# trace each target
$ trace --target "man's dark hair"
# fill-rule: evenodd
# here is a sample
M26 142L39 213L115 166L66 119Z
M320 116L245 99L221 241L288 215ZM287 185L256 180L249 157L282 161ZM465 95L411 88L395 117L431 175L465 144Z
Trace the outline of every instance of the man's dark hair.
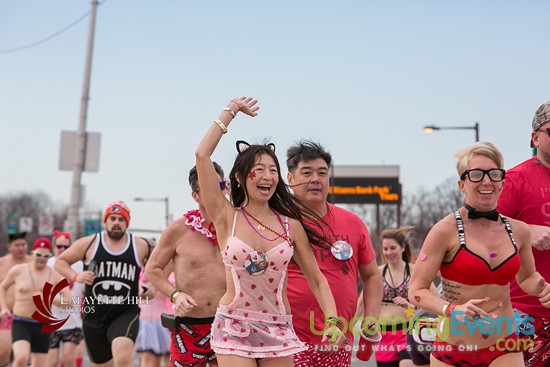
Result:
M313 160L318 158L322 158L326 162L328 167L330 168L332 160L331 154L327 151L318 143L316 143L310 140L299 140L295 145L288 148L287 153L287 160L286 162L288 170L291 174L295 171L299 163L303 161L308 161Z
M193 192L194 191L195 192L199 190L198 178L196 166L195 166L190 170L189 175L189 184ZM215 170L222 179L226 178L225 177L224 172L222 168L218 163L214 162L212 162L214 166Z

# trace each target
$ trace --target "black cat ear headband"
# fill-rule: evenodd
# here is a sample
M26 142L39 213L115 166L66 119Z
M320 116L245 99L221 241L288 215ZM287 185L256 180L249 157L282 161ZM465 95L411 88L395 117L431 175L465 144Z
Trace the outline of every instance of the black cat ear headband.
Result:
M250 143L249 145L247 142L240 140L239 139L236 143L236 147L239 154L243 153L244 151L250 147ZM270 144L265 144L273 151L271 152L275 153L275 144L273 143L268 143Z

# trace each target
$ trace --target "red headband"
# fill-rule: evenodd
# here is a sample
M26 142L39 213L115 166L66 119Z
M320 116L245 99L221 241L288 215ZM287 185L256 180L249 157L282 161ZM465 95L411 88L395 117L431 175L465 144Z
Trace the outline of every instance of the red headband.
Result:
M53 232L53 237L54 239L62 236L70 240L71 238L71 234L68 232L61 232L56 230L56 231Z

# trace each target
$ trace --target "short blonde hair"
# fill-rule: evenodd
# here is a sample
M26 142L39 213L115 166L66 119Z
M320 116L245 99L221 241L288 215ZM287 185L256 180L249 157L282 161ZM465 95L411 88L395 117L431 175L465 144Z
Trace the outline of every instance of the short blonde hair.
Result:
M496 146L489 142L477 142L461 150L456 153L455 156L457 158L457 162L456 166L459 177L466 171L472 158L477 155L485 156L493 161L499 169L503 169L503 157L500 151L496 147Z

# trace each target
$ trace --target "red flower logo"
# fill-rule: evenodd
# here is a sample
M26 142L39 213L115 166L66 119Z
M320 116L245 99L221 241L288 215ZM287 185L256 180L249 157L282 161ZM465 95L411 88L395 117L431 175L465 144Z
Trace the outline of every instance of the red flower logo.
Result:
M54 286L48 282L45 283L42 295L33 295L33 301L37 309L31 317L42 324L42 332L47 333L52 332L60 328L65 324L69 317L59 320L52 313L51 308L53 301L62 289L70 285L66 278L64 279Z

